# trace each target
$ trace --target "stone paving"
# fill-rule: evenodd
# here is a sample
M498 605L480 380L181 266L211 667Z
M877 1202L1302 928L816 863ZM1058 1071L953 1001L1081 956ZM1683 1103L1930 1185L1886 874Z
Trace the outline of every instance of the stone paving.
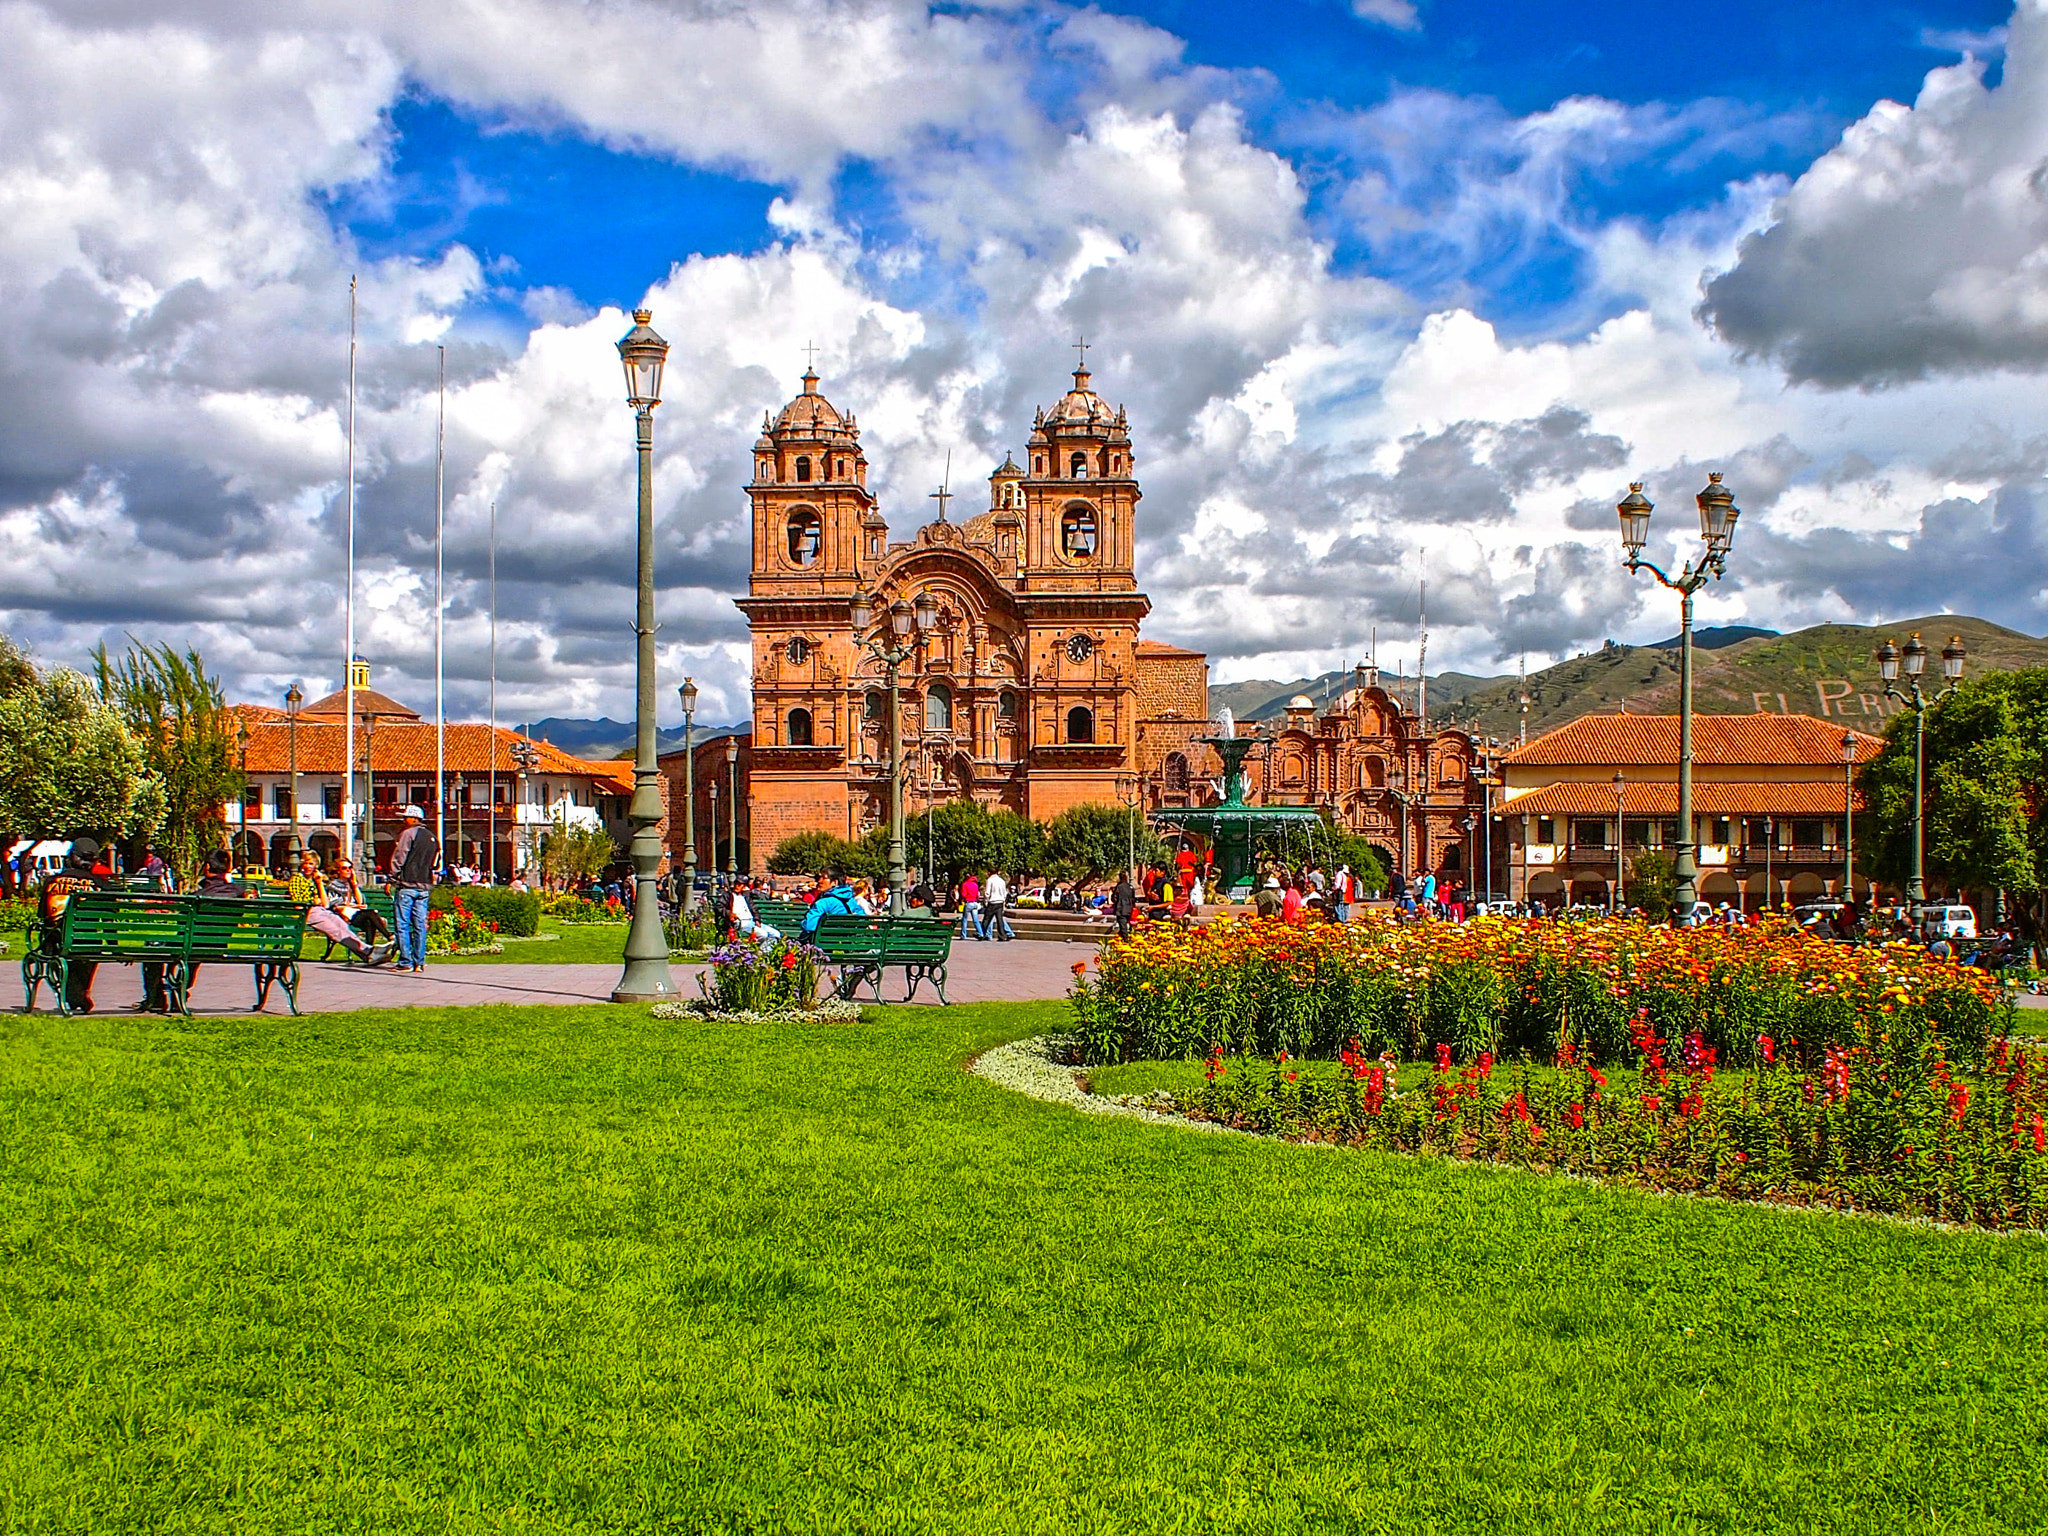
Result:
M414 1007L606 1003L619 974L619 965L466 963L433 966L420 976L352 965L305 962L298 1001L304 1013ZM1075 961L1092 961L1095 946L1077 942L956 943L948 969L947 995L952 1003L1057 999L1068 992ZM255 997L249 967L202 966L192 997L194 1014L229 1015L248 1012ZM100 1011L122 1010L141 997L139 966L102 965L92 991ZM0 958L0 1008L19 1010L23 996L18 955ZM683 998L698 997L697 966L672 966ZM894 1003L902 996L902 973L893 971L884 981L884 999ZM288 1012L282 991L274 989L267 1009ZM919 988L917 1004L938 1005L928 984ZM37 1000L40 1009L55 1008L46 989Z

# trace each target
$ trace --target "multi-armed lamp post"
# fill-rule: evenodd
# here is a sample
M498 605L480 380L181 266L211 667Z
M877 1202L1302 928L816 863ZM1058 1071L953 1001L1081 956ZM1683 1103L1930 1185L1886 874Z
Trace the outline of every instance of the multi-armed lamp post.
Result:
M1954 692L1963 672L1967 651L1960 636L1953 636L1941 652L1944 687L1932 696L1922 692L1921 680L1929 652L1916 631L1901 649L1888 639L1878 650L1877 657L1886 696L1905 705L1915 713L1914 754L1914 785L1912 819L1912 868L1907 893L1909 907L1915 914L1925 900L1924 859L1924 724L1927 709ZM1909 687L1905 692L1896 687L1903 669Z
M727 736L725 755L728 772L728 800L730 831L725 872L729 884L736 880L739 870L737 859L740 797L738 792L737 773L739 746L737 736Z
M656 885L662 850L657 828L662 815L655 733L654 521L652 480L653 410L660 400L660 385L668 344L650 328L651 311L635 310L633 329L617 344L628 383L628 402L635 412L638 473L636 648L636 727L635 786L626 817L632 829L630 856L635 874L635 899L621 976L612 993L614 1003L674 999L680 992L669 970L667 940L660 917Z
M1642 483L1632 483L1628 497L1618 505L1629 571L1647 570L1664 586L1681 594L1680 665L1679 838L1675 870L1675 907L1682 925L1692 921L1698 881L1697 840L1692 804L1692 723L1693 707L1692 666L1693 594L1710 580L1722 577L1740 512L1719 473L1711 473L1708 486L1696 495L1705 550L1694 560L1686 562L1675 579L1643 557L1653 505L1642 493Z
M694 788L693 745L694 715L698 699L698 691L692 677L686 677L679 690L684 720L683 746L684 786L682 816L684 836L683 867L683 887L680 899L680 909L685 915L694 911L697 859L694 832Z
M904 915L906 878L902 794L900 664L914 655L921 639L936 623L939 605L929 592L919 592L914 605L897 599L886 611L886 625L875 626L875 604L865 592L857 591L850 602L850 616L857 643L881 660L886 668L889 732L889 806L890 824L888 881L890 914Z

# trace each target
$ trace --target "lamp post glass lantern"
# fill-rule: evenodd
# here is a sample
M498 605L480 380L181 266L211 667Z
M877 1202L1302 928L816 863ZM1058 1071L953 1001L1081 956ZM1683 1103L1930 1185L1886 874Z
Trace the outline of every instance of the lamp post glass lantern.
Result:
M1674 866L1674 907L1683 925L1692 921L1698 883L1697 834L1693 813L1693 597L1703 585L1724 575L1740 511L1718 471L1695 497L1704 547L1698 555L1684 562L1675 577L1643 557L1654 505L1643 493L1642 482L1632 482L1628 496L1618 504L1626 568L1632 573L1647 570L1661 585L1681 595L1678 848Z
M1901 648L1887 638L1876 653L1885 696L1902 704L1914 712L1914 786L1912 810L1911 871L1906 894L1909 912L1916 918L1926 898L1924 856L1925 789L1924 756L1925 717L1927 710L1953 693L1962 677L1967 653L1960 635L1952 635L1940 653L1943 688L1930 695L1921 686L1929 652L1916 631ZM1908 686L1902 689L1898 685L1902 671Z
M686 915L694 911L697 859L695 842L694 809L693 733L698 694L693 678L687 676L678 689L684 717L683 748L684 769L683 822L684 841L683 860L683 886L679 903L681 911Z
M660 920L657 882L662 850L657 828L662 814L656 746L654 542L652 467L654 406L658 405L667 344L650 326L651 312L636 309L633 328L617 344L627 383L627 402L634 412L637 477L636 667L634 788L626 817L631 830L630 859L634 872L634 905L620 976L611 996L616 1003L677 998L680 991L669 969L667 938Z

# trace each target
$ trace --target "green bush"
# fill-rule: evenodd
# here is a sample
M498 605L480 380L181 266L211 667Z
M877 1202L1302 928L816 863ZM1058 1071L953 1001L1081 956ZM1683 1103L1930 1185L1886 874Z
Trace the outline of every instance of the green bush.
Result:
M39 904L31 899L7 898L0 900L0 931L13 931L22 929L39 916Z
M540 897L534 892L520 892L480 885L467 886L437 886L430 892L430 912L451 911L455 896L460 896L464 906L480 921L494 925L500 936L531 937L537 933L542 908Z

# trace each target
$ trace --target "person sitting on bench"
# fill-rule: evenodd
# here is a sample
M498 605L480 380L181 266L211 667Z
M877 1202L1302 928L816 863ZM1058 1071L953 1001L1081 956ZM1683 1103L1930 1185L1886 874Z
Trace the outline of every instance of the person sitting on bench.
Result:
M301 853L299 870L291 877L289 884L290 899L307 907L306 926L332 943L340 945L360 959L373 966L385 963L392 951L389 945L372 945L363 938L340 911L329 904L328 886L321 876L317 855L309 849Z
M803 919L802 932L806 939L815 938L820 920L825 916L844 915L872 915L871 909L848 882L843 870L835 868L830 871L830 886L812 902Z

